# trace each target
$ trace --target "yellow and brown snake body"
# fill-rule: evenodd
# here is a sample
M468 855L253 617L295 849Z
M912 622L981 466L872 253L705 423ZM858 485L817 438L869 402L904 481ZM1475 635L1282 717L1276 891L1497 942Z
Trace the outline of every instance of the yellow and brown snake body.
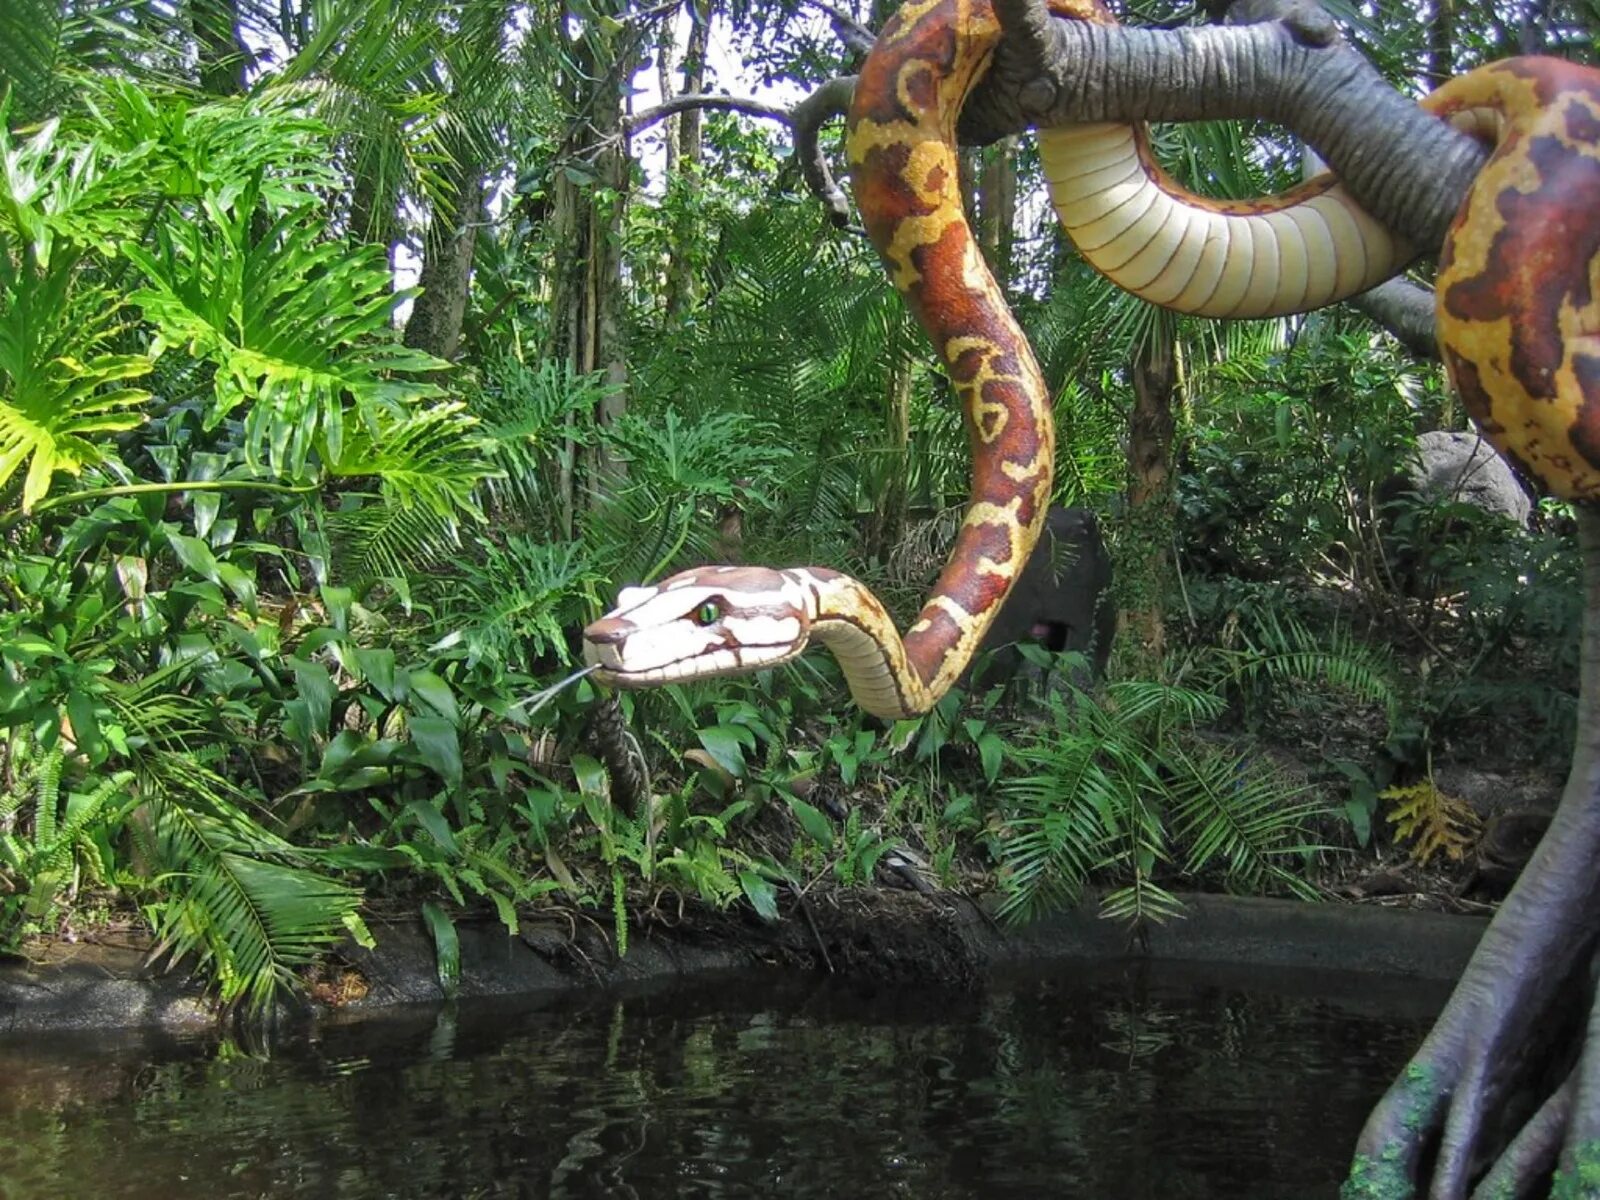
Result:
M1478 132L1497 146L1455 218L1444 245L1435 287L1438 337L1446 366L1466 408L1493 445L1554 495L1573 500L1600 500L1600 71L1552 58L1518 58L1497 62L1450 81L1426 98L1424 107L1444 117L1470 117Z
M849 117L847 149L858 208L891 278L933 341L961 401L973 453L972 497L947 564L904 638L870 590L850 577L820 568L705 567L682 573L653 587L625 589L615 610L585 630L585 655L604 683L637 688L768 667L798 655L815 636L840 659L856 703L873 714L894 719L928 711L963 672L1038 541L1051 496L1054 448L1050 390L964 216L956 127L963 104L988 68L1002 31L987 0L912 0L887 24L860 72ZM1092 263L1121 286L1167 306L1210 315L1255 316L1292 312L1330 302L1386 279L1412 255L1327 178L1281 197L1246 203L1208 201L1178 188L1154 162L1142 127L1095 124L1045 135L1045 167L1059 216ZM1075 20L1110 22L1105 10L1090 0L1057 0L1052 11Z

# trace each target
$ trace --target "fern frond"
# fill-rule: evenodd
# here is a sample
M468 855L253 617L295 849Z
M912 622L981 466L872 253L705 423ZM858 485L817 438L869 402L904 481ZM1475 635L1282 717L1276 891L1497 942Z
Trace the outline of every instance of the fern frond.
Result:
M346 497L347 506L323 518L337 569L341 577L353 580L391 579L401 580L451 554L458 545L455 523L424 507L403 505L383 497L370 497L362 504L359 497Z
M34 840L36 846L49 846L55 842L60 778L65 755L58 744L41 755L34 776L35 799Z
M1473 844L1482 821L1468 804L1439 790L1430 778L1409 786L1388 788L1378 794L1380 799L1389 802L1391 809L1386 819L1395 827L1396 841L1411 841L1410 855L1420 865L1426 866L1436 854L1443 852L1451 861L1460 862Z
M1148 923L1159 924L1184 915L1185 907L1182 901L1141 873L1136 875L1133 882L1107 893L1101 900L1100 914L1104 919L1120 921L1133 927Z
M1383 704L1392 713L1398 700L1392 664L1373 648L1355 640L1346 629L1337 629L1320 638L1295 617L1272 609L1259 609L1252 613L1244 653L1234 664L1235 679L1263 675L1275 681L1320 682L1370 702Z

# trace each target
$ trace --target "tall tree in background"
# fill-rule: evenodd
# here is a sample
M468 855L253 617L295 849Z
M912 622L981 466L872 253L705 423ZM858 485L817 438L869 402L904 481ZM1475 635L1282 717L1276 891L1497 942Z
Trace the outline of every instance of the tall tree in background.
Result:
M441 191L433 197L419 281L423 290L406 325L404 343L449 361L456 356L466 310L478 231L488 217L485 202L488 177L501 166L493 159L502 129L498 114L506 109L509 86L506 46L514 6L510 0L475 0L459 9L454 29L442 40L438 68L440 90L445 94L441 112L445 158Z

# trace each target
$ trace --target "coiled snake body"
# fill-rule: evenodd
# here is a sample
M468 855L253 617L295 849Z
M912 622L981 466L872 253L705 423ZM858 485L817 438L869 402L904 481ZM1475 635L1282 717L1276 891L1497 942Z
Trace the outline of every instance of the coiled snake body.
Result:
M859 75L849 122L848 151L858 208L891 276L933 341L963 405L974 459L971 501L947 563L918 617L902 639L881 603L857 580L822 568L705 567L684 572L653 587L624 589L615 610L585 629L585 655L604 683L631 688L758 669L794 658L815 636L838 656L857 704L875 715L893 719L928 711L965 669L1039 537L1051 494L1054 447L1051 396L1027 341L986 265L963 213L955 125L965 99L986 71L1001 31L987 0L912 0L885 28ZM1396 272L1412 255L1326 176L1281 197L1242 203L1212 202L1179 189L1154 163L1142 127L1087 125L1041 133L1041 149L1054 203L1065 227L1089 261L1120 286L1168 307L1211 316L1265 316L1313 308L1365 289ZM1056 15L1101 23L1111 19L1093 0L1055 0Z
M1552 494L1571 500L1600 500L1600 71L1552 58L1514 58L1482 67L1447 83L1426 98L1423 106L1476 132L1497 146L1457 214L1442 251L1435 285L1438 338L1451 380L1488 441Z

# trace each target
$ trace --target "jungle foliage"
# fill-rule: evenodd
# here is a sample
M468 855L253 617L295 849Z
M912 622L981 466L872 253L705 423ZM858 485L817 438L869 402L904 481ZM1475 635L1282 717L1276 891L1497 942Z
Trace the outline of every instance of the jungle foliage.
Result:
M436 936L445 987L455 978L453 914L481 907L516 931L519 905L554 902L613 914L621 942L628 899L669 888L776 918L784 894L819 879L868 885L893 851L943 886L1000 885L1006 913L1032 914L1101 884L1107 915L1160 919L1181 884L1314 895L1318 858L1385 836L1378 793L1427 778L1494 715L1525 718L1530 755L1557 758L1571 736L1578 594L1559 507L1541 508L1531 533L1436 499L1378 500L1423 428L1459 426L1438 377L1349 311L1243 326L1156 322L1089 273L1027 205L1009 252L1014 301L1058 390L1060 500L1098 512L1125 574L1117 604L1157 613L1169 633L1154 663L1119 646L1105 687L1054 686L1045 697L956 692L925 718L884 728L852 712L825 656L755 679L629 696L624 708L654 770L654 806L641 816L619 810L583 736L594 689L554 686L574 668L575 633L626 583L718 558L829 565L860 575L904 617L920 602L966 491L969 455L949 391L866 244L830 227L785 160L782 132L723 112L659 127L622 156L594 116L648 65L673 82L653 20L710 21L774 81L814 81L841 68L845 52L804 9L756 5L648 10L437 0L95 5L16 0L0 20L0 875L0 945L127 920L149 929L160 952L201 965L227 1002L262 1007L376 908L422 913ZM1170 488L1140 515L1126 497L1130 361L1154 337L1170 338L1181 382ZM1259 191L1293 177L1292 149L1270 132L1204 129L1164 142L1175 168L1220 190ZM1283 714L1352 714L1355 736L1282 768L1263 734ZM460 289L450 345L426 322L394 267L419 260L433 300ZM1404 76L1430 42L1389 17L1361 25ZM994 150L1024 190L1035 181L1029 154ZM1081 667L1032 650L1048 677L1081 679ZM1461 25L1459 54L1473 58L1495 34ZM464 245L472 271L449 275L447 248Z

